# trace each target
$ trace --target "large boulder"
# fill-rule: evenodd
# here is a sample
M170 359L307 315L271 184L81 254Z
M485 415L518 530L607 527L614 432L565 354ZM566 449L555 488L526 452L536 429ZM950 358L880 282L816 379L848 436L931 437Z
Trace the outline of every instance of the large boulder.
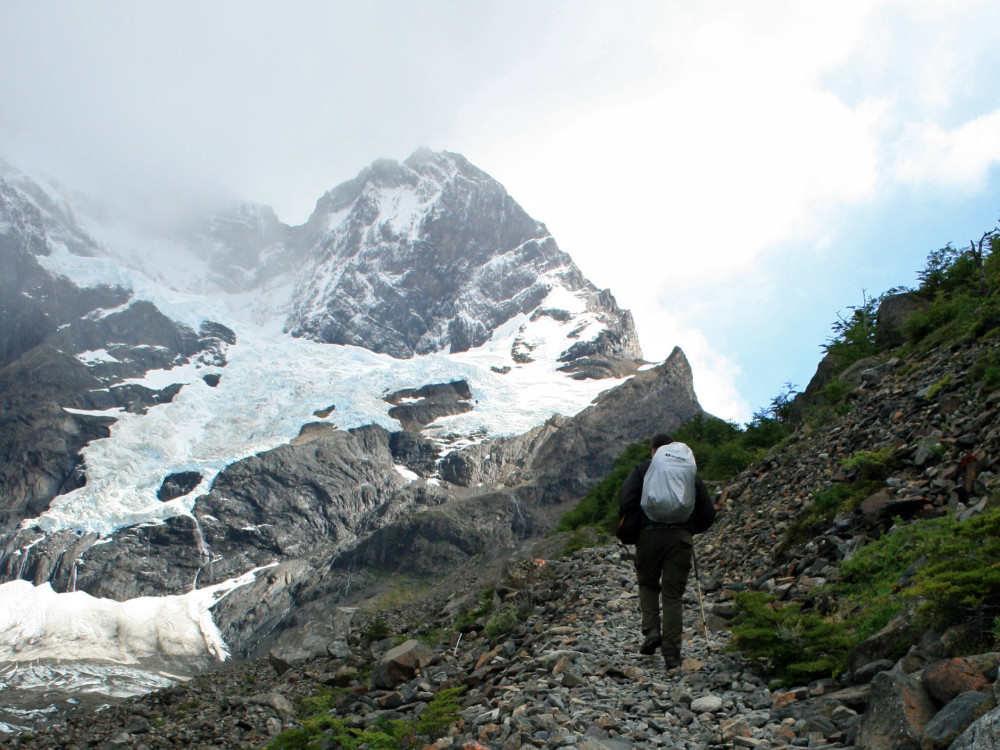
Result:
M374 689L390 689L413 678L421 668L431 663L435 656L428 646L419 641L411 639L390 650L378 662L372 671L371 684Z
M936 712L934 705L917 678L895 671L878 673L873 680L868 709L860 726L856 746L865 750L919 750L925 728Z
M974 691L970 691L957 696L932 718L925 728L921 743L922 750L943 750L951 745L967 727L996 706L994 696Z
M983 674L970 665L964 658L954 658L947 660L942 660L926 668L921 675L922 682L928 693L937 701L942 704L948 703L960 694L972 691L988 694L992 692L992 686Z
M314 620L299 628L287 630L279 637L268 653L268 660L278 673L282 674L295 665L307 661L326 656L345 657L350 653L347 643L355 608L338 607L331 616Z
M917 629L913 622L912 615L907 609L894 618L880 631L854 647L847 656L847 662L850 673L854 675L867 665L887 658L898 650L899 644L911 642L917 634Z
M906 292L886 297L880 304L876 315L875 338L877 345L888 347L895 347L900 345L904 342L903 328L906 321L913 313L926 309L930 304L928 300L912 292Z
M994 750L1000 746L1000 708L995 708L966 729L951 746L950 750Z

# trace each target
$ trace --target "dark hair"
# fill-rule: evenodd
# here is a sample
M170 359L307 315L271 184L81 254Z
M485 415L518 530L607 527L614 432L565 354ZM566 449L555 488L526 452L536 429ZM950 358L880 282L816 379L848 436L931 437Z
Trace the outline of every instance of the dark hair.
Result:
M673 443L674 441L673 437L667 433L659 433L652 438L652 448L654 451L663 446Z

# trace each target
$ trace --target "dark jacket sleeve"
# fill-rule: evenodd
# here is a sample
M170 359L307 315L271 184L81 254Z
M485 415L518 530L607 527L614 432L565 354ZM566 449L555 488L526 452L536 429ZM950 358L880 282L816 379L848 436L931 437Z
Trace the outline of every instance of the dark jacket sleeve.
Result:
M708 530L714 522L716 517L715 507L704 483L701 479L696 478L696 493L695 506L691 518L685 526L694 533L702 533Z
M643 483L643 480L651 462L645 461L633 468L627 477L619 492L618 498L619 508L619 514L629 509L640 506Z

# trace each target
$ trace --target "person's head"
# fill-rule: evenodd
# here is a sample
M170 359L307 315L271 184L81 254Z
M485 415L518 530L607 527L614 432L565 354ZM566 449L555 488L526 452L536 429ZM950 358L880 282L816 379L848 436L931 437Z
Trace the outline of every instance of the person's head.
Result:
M663 446L674 442L674 440L670 434L666 433L659 433L652 438L652 452L655 453L657 449Z

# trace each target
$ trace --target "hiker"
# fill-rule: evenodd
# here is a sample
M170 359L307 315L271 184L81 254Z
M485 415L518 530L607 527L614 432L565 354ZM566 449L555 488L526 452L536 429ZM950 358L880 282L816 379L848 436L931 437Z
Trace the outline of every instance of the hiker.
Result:
M715 520L715 509L704 483L694 472L693 456L684 444L677 443L675 448L683 448L690 457L694 494L693 511L687 521L676 523L655 522L640 507L641 527L636 541L635 564L638 585L643 639L640 654L650 655L661 649L668 671L681 666L682 600L693 557L693 534L705 531ZM647 460L637 465L627 477L619 493L619 508L622 515L629 509L639 507L642 500L644 480L653 460ZM669 434L662 433L653 437L651 459L661 447L676 443ZM660 599L662 594L662 626L661 630Z

